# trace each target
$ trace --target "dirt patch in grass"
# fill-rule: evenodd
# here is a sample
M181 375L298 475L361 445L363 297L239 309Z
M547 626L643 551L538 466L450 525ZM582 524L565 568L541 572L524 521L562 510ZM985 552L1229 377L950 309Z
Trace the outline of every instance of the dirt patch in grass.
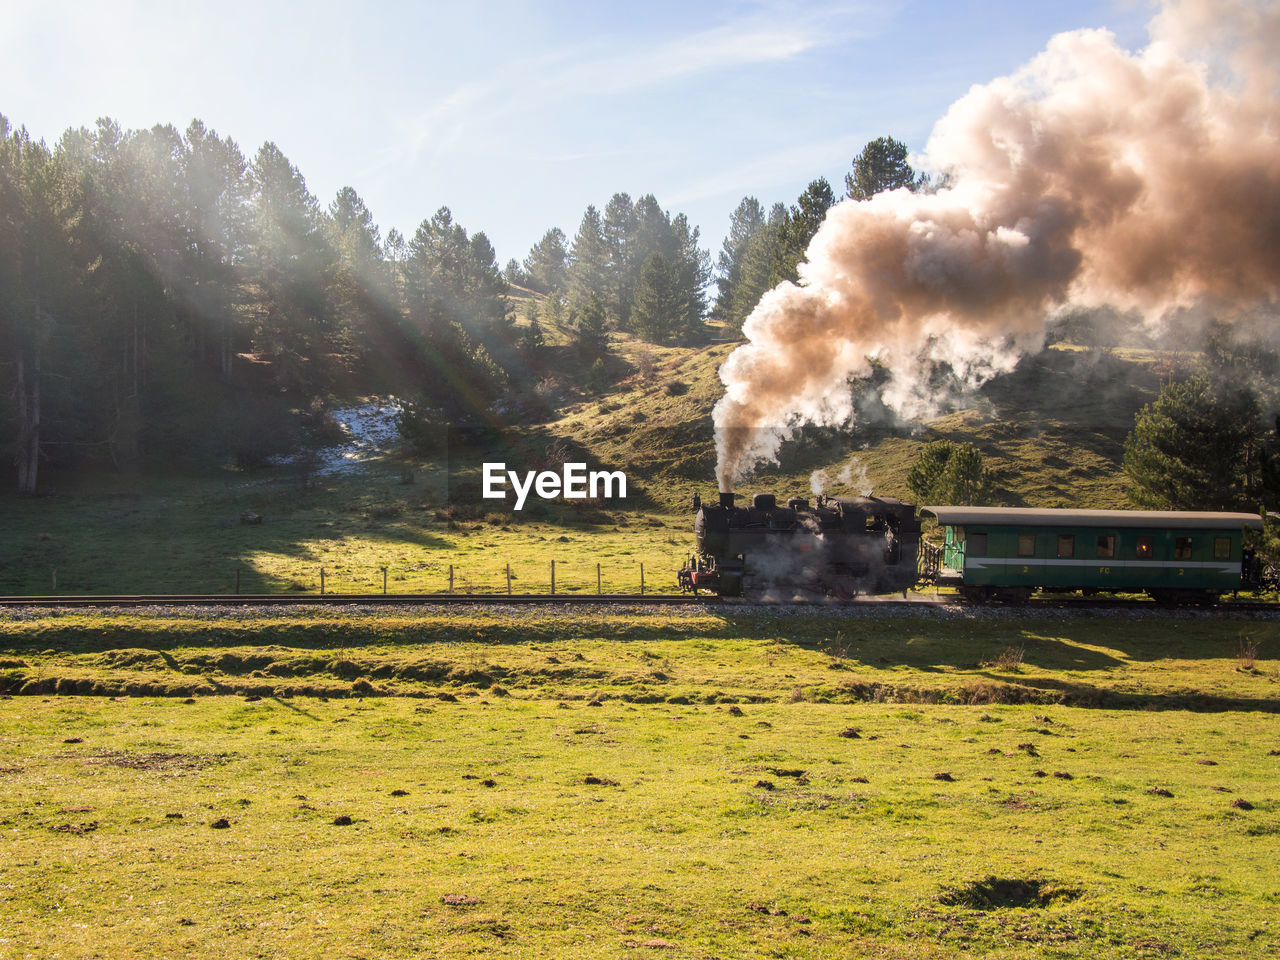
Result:
M59 833L75 835L83 835L98 829L99 824L95 821L85 823L75 824L68 823L60 824L51 828L55 833Z
M1005 809L1013 811L1023 811L1033 809L1033 805L1024 799L1014 797L1010 797L1000 801L998 805Z
M450 906L462 907L479 905L481 901L477 898L468 895L460 894L446 894L441 899L444 904Z
M944 890L938 901L945 905L984 911L1014 908L1041 908L1079 898L1081 890L1069 886L1037 878L1006 878L989 876Z
M173 753L156 753L140 754L121 752L117 753L102 753L86 758L86 762L137 770L192 771L202 770L229 762L230 757L213 755L197 755Z

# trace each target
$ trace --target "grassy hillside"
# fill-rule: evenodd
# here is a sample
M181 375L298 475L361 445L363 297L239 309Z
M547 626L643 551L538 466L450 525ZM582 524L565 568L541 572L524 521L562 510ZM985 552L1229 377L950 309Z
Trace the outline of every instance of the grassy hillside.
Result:
M848 431L812 430L800 442L784 445L781 465L761 467L743 489L769 488L779 492L808 491L810 474L822 468L833 478L827 492L856 494L858 483L842 483L837 476L853 457L877 493L910 498L904 480L922 445L937 439L974 443L1000 478L1000 500L1010 506L1123 506L1126 501L1120 469L1124 441L1137 410L1154 398L1161 384L1186 358L1149 351L1097 352L1061 345L1024 360L1013 373L994 379L969 400L969 406L924 424L859 422ZM576 438L604 461L624 463L642 475L660 480L673 502L695 488L708 493L714 486L714 455L710 411L723 391L716 370L733 347L725 344L688 351L670 349L657 353L652 380L637 375L599 402L577 404L552 426L555 431Z

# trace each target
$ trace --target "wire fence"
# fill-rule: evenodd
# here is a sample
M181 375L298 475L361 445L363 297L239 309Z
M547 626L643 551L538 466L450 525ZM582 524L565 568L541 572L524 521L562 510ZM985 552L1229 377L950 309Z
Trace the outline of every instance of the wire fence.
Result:
M436 563L402 566L389 564L372 568L358 568L345 564L293 567L283 574L239 564L220 576L190 575L129 577L127 569L109 582L89 582L72 570L60 574L57 568L49 568L46 578L28 575L0 587L0 594L23 596L226 594L230 595L305 594L387 595L430 594L531 596L556 595L628 596L667 593L676 590L675 564L587 562L553 559L540 563Z

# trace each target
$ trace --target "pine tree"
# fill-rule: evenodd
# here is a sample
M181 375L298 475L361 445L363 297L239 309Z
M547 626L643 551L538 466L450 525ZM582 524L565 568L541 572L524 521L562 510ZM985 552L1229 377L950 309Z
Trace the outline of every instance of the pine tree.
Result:
M907 486L921 504L942 505L989 505L995 496L995 479L985 466L981 455L972 444L958 444L947 441L936 441L924 447L906 478Z
M520 338L520 350L523 361L527 364L536 366L544 347L544 337L539 323L536 316L531 317Z
M70 314L74 281L60 208L67 197L63 191L72 187L56 159L42 143L32 143L25 130L14 131L0 114L0 367L9 372L13 404L13 447L18 493L36 494L42 446L48 435L46 416L49 400L47 359Z
M529 277L519 261L514 257L509 259L503 269L502 273L503 277L510 286L528 287L530 282Z
M1259 450L1262 442L1261 413L1252 391L1235 383L1216 384L1203 374L1181 383L1167 383L1155 400L1140 411L1125 442L1123 468L1130 481L1129 497L1138 506L1153 509L1213 510L1255 507L1258 490Z
M638 335L647 340L657 343L665 342L673 338L679 329L683 309L678 272L673 262L659 252L655 252L645 261L638 278L632 315L633 325Z
M604 237L600 215L594 206L588 206L574 240L570 257L569 270L570 301L576 309L581 309L594 296L604 305L608 296L609 253Z
M608 310L625 329L629 329L634 288L642 262L636 262L636 211L628 194L621 192L613 194L606 206L601 224L602 236L607 256L604 298Z
M735 299L736 288L740 282L747 245L758 231L765 227L765 218L762 206L754 196L744 197L731 216L729 232L724 241L716 263L716 283L718 294L712 313L716 319L737 325L742 318L734 316L731 306Z
M778 229L778 237L770 270L770 287L785 280L796 282L798 278L797 266L804 256L810 242L825 219L827 213L835 201L831 186L826 179L820 177L810 183L795 205L789 208Z
M593 295L584 306L579 309L574 344L579 355L586 360L597 360L607 356L609 341L606 327L607 321L606 314L602 303L598 297Z
M193 314L195 361L199 364L214 363L222 381L230 380L241 314L241 265L245 260L248 242L250 185L247 163L239 147L230 137L222 138L195 119L185 133L187 148L183 158L186 208L184 219L189 239L191 264L187 295Z
M706 335L706 311L705 291L711 279L710 254L699 247L699 229L690 227L687 217L679 213L671 222L669 232L669 254L675 265L677 277L678 314L673 332L675 338L685 343L700 342Z
M542 293L548 293L554 290L566 290L569 284L568 261L569 257L564 233L557 227L546 232L539 242L533 247L524 262L525 274L531 288Z
M846 196L855 200L865 200L880 192L904 187L913 191L927 185L927 178L918 177L907 161L908 151L906 145L891 137L881 137L868 143L858 157L854 159L852 171L845 176Z
M283 387L305 390L319 384L326 336L332 328L333 314L324 293L325 277L333 258L321 230L321 216L317 202L309 192L301 174L272 142L259 149L251 169L255 192L253 204L255 217L251 267L257 292L256 312L259 319L255 340L260 351L274 358L276 377Z
M730 320L739 327L754 308L765 291L770 289L776 250L780 234L788 215L785 205L778 203L771 208L769 217L764 226L755 232L747 243L743 252L740 276L734 289L732 299L728 305Z

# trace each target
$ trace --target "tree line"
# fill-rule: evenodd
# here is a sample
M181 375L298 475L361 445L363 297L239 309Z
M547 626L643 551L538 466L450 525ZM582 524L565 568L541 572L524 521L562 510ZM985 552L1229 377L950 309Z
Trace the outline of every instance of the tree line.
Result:
M633 201L627 193L616 193L601 211L589 205L571 242L559 227L548 230L523 261L509 260L503 274L510 282L531 289L547 298L534 312L535 324L541 313L577 331L587 353L599 340L600 322L652 342L693 342L705 336L707 315L736 331L764 292L784 280L798 280L798 264L830 208L837 200L829 182L821 176L810 183L793 206L775 202L767 214L758 198L746 196L731 215L728 234L713 268L709 255L698 246L699 232L683 215L670 216L650 194ZM890 136L868 142L845 177L845 197L861 201L888 189L932 190L936 185L909 165L906 145ZM713 280L718 293L708 315L705 294Z
M445 417L465 418L487 409L520 370L506 283L484 233L469 234L443 207L406 239L393 229L384 240L357 191L346 187L323 209L298 170L272 142L251 157L197 120L181 133L170 125L128 132L111 120L66 132L52 149L0 118L0 367L11 388L0 393L0 441L14 451L20 492L35 493L41 461L68 464L92 457L134 470L143 457L235 456L245 463L288 448L296 439L298 420L288 411L318 406L325 395L388 389L416 391Z
M544 295L530 319L537 323L540 309L546 316L577 330L584 349L600 344L601 323L653 343L696 342L707 336L705 291L711 280L710 254L699 246L700 230L690 225L685 215L665 212L651 193L633 201L627 193L614 193L602 211L588 205L571 243L559 227L548 230L521 264L510 260L504 272L508 280Z
M729 230L716 262L717 297L711 315L732 328L738 329L764 293L783 281L797 282L799 263L830 208L837 202L831 185L824 176L812 180L793 205L774 203L767 214L755 196L744 197L731 216ZM851 171L846 174L844 199L865 200L882 191L903 188L915 191L932 190L944 183L934 184L928 175L916 172L909 164L907 146L893 137L881 137L869 142L853 161Z
M326 206L309 191L301 171L270 141L249 157L232 141L195 120L183 132L170 125L128 131L111 119L67 132L51 148L0 116L0 378L0 449L14 457L19 492L36 493L41 464L109 463L126 472L158 460L256 464L295 447L305 430L323 431L326 398L388 391L415 398L414 416L453 424L497 419L497 410L516 410L548 373L591 370L597 389L626 372L616 360L605 369L613 329L655 343L693 343L706 338L708 313L737 326L766 287L789 277L834 198L825 180L816 180L792 208L776 205L767 218L753 197L740 204L715 270L687 216L664 210L653 195L613 194L602 210L589 205L571 242L559 228L549 229L524 260L500 267L485 233L467 231L444 206L407 237L393 228L383 235L357 191L344 186ZM865 196L890 186L925 184L906 164L906 147L888 137L870 143L846 180L848 196ZM549 320L571 331L572 344L559 352L546 349L539 321ZM512 285L526 288L528 324L516 325ZM720 292L710 312L706 295L714 280Z
M590 208L570 250L553 230L527 259L528 271L501 270L485 233L469 233L444 206L407 237L392 228L384 237L357 191L344 186L326 207L309 191L301 173L272 142L247 157L233 140L194 122L183 132L171 126L126 131L110 119L66 132L51 149L0 117L0 377L0 449L14 455L19 492L36 493L41 462L67 466L92 459L134 471L145 459L234 459L250 465L295 446L301 428L322 426L325 397L387 391L417 398L414 413L451 424L492 418L507 397L529 390L555 360L540 349L538 331L516 329L510 279L573 304L580 345L588 354L605 355L610 324L655 342L702 337L710 260L684 214L669 215L652 196L614 195L602 216Z

